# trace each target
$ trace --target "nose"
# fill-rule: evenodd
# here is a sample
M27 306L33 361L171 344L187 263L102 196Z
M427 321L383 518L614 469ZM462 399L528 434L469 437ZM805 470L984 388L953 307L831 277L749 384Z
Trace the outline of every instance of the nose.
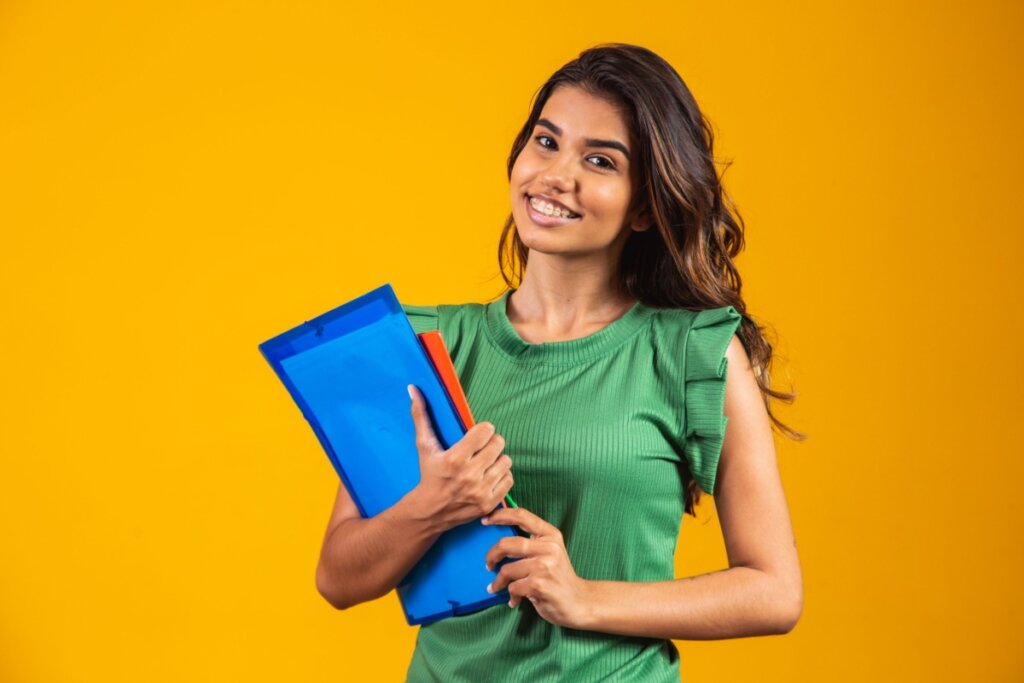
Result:
M572 161L569 154L559 154L552 158L540 174L540 180L553 190L557 190L563 192L569 192L574 189L575 177L571 165Z

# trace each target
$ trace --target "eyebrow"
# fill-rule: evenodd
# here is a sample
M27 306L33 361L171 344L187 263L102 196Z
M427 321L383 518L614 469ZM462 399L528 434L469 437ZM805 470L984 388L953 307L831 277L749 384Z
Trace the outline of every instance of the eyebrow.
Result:
M583 141L587 146L596 147L612 148L621 151L629 161L631 159L630 154L626 146L615 140L605 140L588 138ZM548 128L557 135L562 136L562 129L546 118L539 118L536 125L541 125Z

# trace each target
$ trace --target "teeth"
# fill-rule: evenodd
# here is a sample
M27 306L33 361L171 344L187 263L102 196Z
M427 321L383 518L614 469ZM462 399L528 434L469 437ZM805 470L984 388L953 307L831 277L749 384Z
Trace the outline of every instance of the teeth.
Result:
M572 216L573 214L567 210L558 208L551 204L531 197L530 202L533 207L542 213L549 216L566 218Z

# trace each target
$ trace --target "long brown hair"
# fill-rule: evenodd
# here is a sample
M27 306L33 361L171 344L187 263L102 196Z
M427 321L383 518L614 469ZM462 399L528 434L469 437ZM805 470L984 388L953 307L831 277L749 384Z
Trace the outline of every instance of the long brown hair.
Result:
M514 141L507 165L509 177L520 153L531 138L534 127L550 95L559 86L575 86L611 102L622 110L636 144L635 190L629 212L645 209L655 228L629 234L619 265L619 286L623 293L651 307L701 310L731 305L742 315L740 333L770 419L779 431L799 441L807 437L785 425L771 412L771 397L791 404L797 395L772 389L770 375L773 350L762 329L748 313L741 292L741 278L733 260L744 248L744 224L734 203L724 189L713 158L713 130L685 83L672 66L651 50L636 45L609 43L590 48L555 72L537 92L530 115ZM499 269L507 286L514 289L521 280L529 257L509 214L498 242ZM685 511L692 515L701 493L691 473L687 472Z

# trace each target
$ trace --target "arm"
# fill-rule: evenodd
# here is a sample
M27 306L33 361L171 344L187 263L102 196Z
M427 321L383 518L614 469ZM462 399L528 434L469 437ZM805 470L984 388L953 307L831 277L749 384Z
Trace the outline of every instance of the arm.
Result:
M489 422L477 423L450 449L444 450L431 426L424 401L418 390L410 387L411 413L415 428L421 476L418 485L391 507L368 519L362 518L344 484L340 484L316 572L316 588L328 602L340 610L386 595L411 570L443 532L477 518L494 509L512 486L511 458L500 453L506 443Z
M788 633L796 624L802 611L802 576L787 507L777 466L769 420L746 353L738 338L734 336L727 350L728 365L724 413L729 419L720 459L715 496L730 567L719 572L662 582L647 583L604 581L584 581L585 612L575 627L611 633L673 639L705 640Z
M428 515L423 514L424 506L416 501L416 488L406 495L395 505L368 519L362 518L343 483L339 483L338 492L316 571L316 583L319 593L335 608L342 609L383 596L394 588L431 546L444 530Z

